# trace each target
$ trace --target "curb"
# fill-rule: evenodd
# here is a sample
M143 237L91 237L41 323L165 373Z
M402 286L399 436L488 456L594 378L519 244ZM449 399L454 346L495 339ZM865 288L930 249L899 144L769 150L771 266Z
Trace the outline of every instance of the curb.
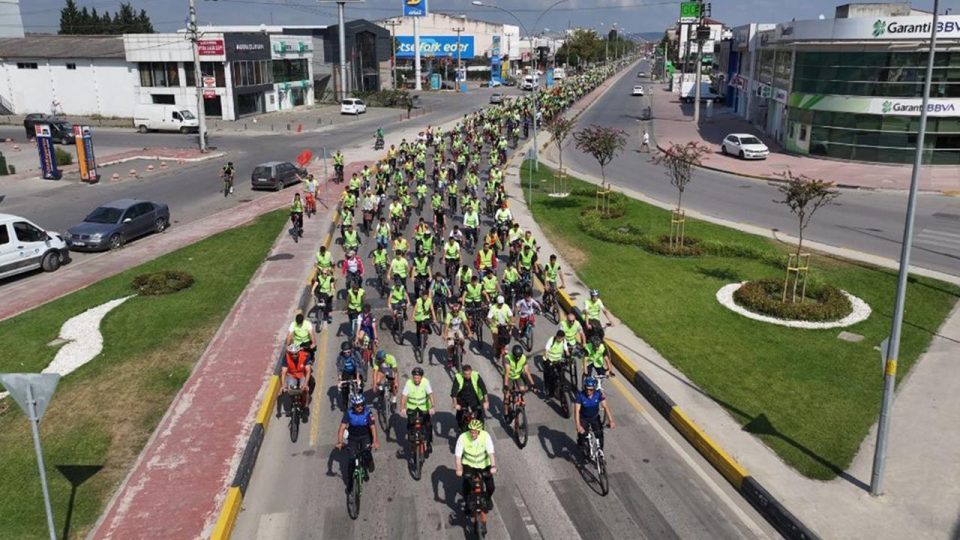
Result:
M274 366L274 372L271 376L265 394L255 417L254 425L246 444L235 475L227 491L226 497L211 535L211 540L229 540L231 536L247 489L268 427L281 385L279 375L285 351L281 348ZM323 241L322 245L329 248L340 215L336 214ZM305 287L297 303L300 309L305 310L310 295L309 289Z
M609 339L605 339L604 344L609 352L613 364L669 423L784 537L793 540L814 540L819 538L764 488L750 473L715 442L661 389L635 366L631 360ZM586 326L580 311L564 290L557 290L559 302L565 311L574 313L581 325Z

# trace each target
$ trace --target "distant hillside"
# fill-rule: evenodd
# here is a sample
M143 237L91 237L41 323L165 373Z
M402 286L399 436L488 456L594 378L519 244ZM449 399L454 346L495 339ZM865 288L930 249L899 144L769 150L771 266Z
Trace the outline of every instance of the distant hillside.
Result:
M631 36L637 38L643 39L643 40L655 42L659 42L663 36L663 32L641 32L637 33L632 33Z

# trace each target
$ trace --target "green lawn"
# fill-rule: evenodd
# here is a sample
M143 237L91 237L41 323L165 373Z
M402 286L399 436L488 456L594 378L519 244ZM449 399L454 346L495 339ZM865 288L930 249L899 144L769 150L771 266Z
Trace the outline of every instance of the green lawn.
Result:
M837 339L840 330L798 330L755 322L727 310L716 301L715 294L721 286L736 281L766 277L783 279L784 268L755 258L706 256L686 258L664 257L635 247L603 241L585 233L578 224L581 209L594 207L593 185L574 180L571 187L581 193L566 199L548 198L542 186L552 186L551 171L542 165L539 173L534 173L533 213L551 240L585 283L600 290L609 309L732 415L799 472L811 478L830 479L847 468L879 412L882 384L880 355L874 348L888 335L895 287L895 272L818 255L812 257L812 279L840 287L865 300L874 309L870 319L845 330L866 336L862 342L852 343ZM898 375L905 376L958 299L960 288L934 280L911 276L908 289ZM765 254L788 252L773 241L716 225L690 220L686 228L687 237L737 244ZM654 236L669 234L669 212L628 198L625 216L603 222L614 230L629 226ZM527 167L523 167L523 192L527 196Z
M62 379L40 427L58 537L83 537L101 513L102 508L125 475L213 335L269 251L287 218L285 210L260 217L253 223L217 235L100 282L0 324L0 339L5 353L0 357L0 372L39 372L55 357L56 349L46 345L56 338L63 322L87 309L131 293L130 280L137 274L165 269L185 270L196 278L193 287L171 295L132 298L109 313L103 321L104 350L98 358ZM46 538L47 532L38 474L27 419L9 397L0 404L0 539ZM79 486L71 494L71 483Z

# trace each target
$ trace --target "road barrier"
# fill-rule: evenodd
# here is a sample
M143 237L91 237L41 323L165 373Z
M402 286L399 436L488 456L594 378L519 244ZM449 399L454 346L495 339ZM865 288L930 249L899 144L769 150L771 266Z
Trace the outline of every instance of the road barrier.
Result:
M634 365L632 361L610 339L605 339L604 344L610 354L612 363L671 425L781 534L792 540L813 540L819 538L777 500L741 465L715 442L661 389ZM558 290L558 301L566 312L573 312L582 326L586 328L586 322L580 310L565 291Z

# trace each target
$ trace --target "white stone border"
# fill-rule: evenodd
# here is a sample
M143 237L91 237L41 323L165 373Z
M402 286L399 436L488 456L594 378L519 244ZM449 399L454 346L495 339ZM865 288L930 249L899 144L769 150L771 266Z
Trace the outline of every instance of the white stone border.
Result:
M767 323L794 328L809 329L827 329L848 327L866 320L870 315L872 311L869 305L859 298L844 291L840 291L851 301L852 311L848 316L836 321L822 322L804 321L780 319L752 312L737 304L733 299L734 292L748 282L728 284L716 292L716 299L720 304L734 312L751 319Z

